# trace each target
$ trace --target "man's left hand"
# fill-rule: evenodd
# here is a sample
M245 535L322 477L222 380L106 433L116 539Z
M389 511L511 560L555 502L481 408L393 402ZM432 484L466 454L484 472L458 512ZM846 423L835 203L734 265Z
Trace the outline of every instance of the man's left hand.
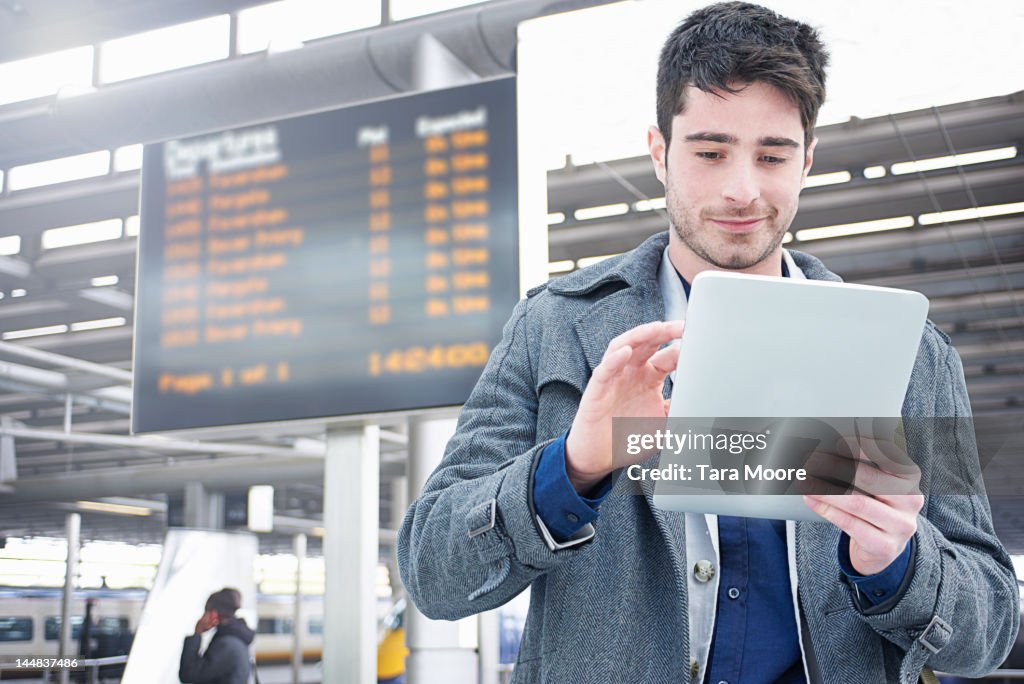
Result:
M906 458L893 458L893 444L861 439L860 443L852 440L848 445L856 456L856 472L853 484L858 493L833 495L825 494L804 495L804 501L811 510L835 525L850 537L850 560L854 569L862 575L874 575L888 567L902 552L917 529L917 516L925 501L919 489L920 471Z

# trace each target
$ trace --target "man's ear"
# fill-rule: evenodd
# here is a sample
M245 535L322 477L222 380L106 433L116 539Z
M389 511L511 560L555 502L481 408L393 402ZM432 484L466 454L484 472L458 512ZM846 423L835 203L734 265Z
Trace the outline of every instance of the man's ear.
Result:
M664 185L666 181L666 160L667 148L664 137L657 126L649 126L647 134L647 139L649 151L654 167L655 172L657 177Z
M808 175L813 163L813 156L818 140L815 136L807 147L801 181L801 188L803 188L805 184Z

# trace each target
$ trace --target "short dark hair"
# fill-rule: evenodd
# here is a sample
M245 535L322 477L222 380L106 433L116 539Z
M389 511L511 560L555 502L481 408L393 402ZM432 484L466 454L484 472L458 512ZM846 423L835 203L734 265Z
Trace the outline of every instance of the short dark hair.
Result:
M708 6L691 13L670 35L661 51L657 80L657 123L668 146L671 136L671 126L674 116L684 111L686 103L686 87L691 85L707 93L740 92L729 83L748 84L762 82L777 88L790 98L799 109L805 135L805 145L810 145L818 112L825 98L825 71L830 58L816 30L809 25L783 17L764 7L744 2L725 2Z
M221 618L233 618L236 612L241 606L241 595L238 590L231 588L223 588L209 596L205 606L205 610L210 611L215 611Z

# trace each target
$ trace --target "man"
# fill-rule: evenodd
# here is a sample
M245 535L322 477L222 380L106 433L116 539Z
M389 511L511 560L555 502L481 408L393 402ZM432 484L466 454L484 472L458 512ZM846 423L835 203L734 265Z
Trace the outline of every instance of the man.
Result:
M1010 650L1017 628L1017 588L1009 556L995 537L985 496L808 496L805 502L828 522L800 523L708 516L679 515L654 509L649 496L607 496L611 488L630 485L612 468L612 417L665 416L666 378L677 362L682 322L661 320L684 299L696 274L707 269L838 281L813 257L780 248L814 155L813 125L824 98L825 51L814 29L749 3L722 3L695 12L671 34L661 54L658 78L658 126L647 133L656 175L664 183L671 229L626 254L537 287L517 307L463 412L444 459L406 515L399 537L399 560L405 587L421 612L432 618L453 619L498 607L530 585L531 605L514 677L516 682L831 682L844 684L915 683L924 667L977 676L996 668ZM904 405L904 416L968 416L969 408L960 360L943 334L927 325ZM977 461L970 444L957 440L943 456ZM934 445L913 444L918 457Z
M251 665L249 646L253 640L254 633L241 618L236 618L235 614L241 605L241 594L235 589L225 588L210 595L206 603L203 615L197 621L194 634L185 638L180 662L179 679L186 684L246 684L249 680ZM217 630L203 655L199 653L202 634L216 626Z
M92 634L95 627L93 615L96 602L95 598L88 598L86 601L85 613L79 635L79 655L84 659L88 659L94 657L96 650L96 637Z

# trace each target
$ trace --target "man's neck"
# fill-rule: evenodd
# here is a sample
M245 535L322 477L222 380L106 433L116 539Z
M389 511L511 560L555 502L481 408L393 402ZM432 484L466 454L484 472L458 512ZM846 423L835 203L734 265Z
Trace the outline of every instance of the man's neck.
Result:
M781 246L757 264L745 269L731 269L718 267L701 258L684 244L673 236L669 245L669 258L678 273L688 282L692 283L697 275L704 271L717 271L782 277L782 250Z

